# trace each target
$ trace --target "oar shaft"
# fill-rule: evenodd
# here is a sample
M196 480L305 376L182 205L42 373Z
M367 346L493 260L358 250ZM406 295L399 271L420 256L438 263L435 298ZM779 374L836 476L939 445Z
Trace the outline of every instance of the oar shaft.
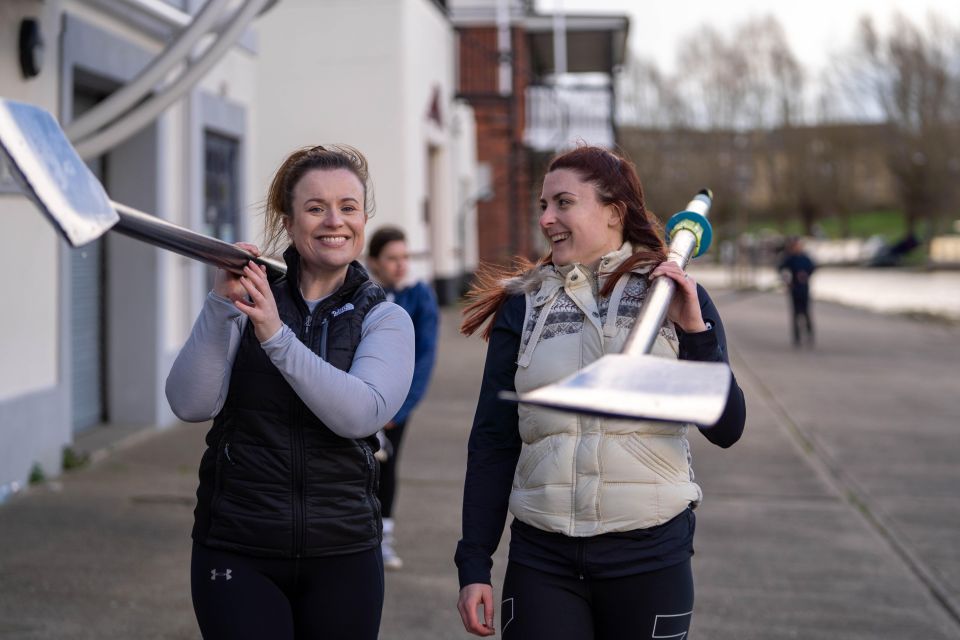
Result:
M666 317L672 299L676 289L676 282L666 277L660 277L655 280L649 290L622 352L627 355L641 355L650 353ZM701 240L691 229L678 227L673 232L669 243L668 259L679 265L681 269L685 269L691 257L699 246ZM688 203L685 210L706 217L713 201L708 192L701 192Z
M262 257L255 257L245 250L233 244L202 234L155 217L119 203L111 202L120 219L112 229L124 235L239 274L250 260L265 266L272 275L281 275L286 273L286 265L279 261Z

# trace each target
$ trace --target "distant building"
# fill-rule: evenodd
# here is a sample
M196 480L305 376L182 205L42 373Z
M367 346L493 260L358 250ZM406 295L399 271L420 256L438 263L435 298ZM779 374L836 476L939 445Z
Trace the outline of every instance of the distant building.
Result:
M645 187L649 206L664 218L685 204L698 189L708 187L715 191L714 226L727 225L728 231L734 232L738 220L776 220L782 216L814 218L863 210L898 207L897 183L887 163L890 150L888 124L834 124L758 131L715 131L651 129L621 127L621 145L636 164Z
M478 227L480 260L504 264L515 255L533 257L543 253L537 224L540 181L547 161L556 151L580 142L610 146L616 142L612 75L623 62L629 23L625 16L564 15L559 16L536 14L531 0L447 0L452 19L457 28L459 60L458 95L472 105L476 113L479 162L490 179L491 190L478 206Z

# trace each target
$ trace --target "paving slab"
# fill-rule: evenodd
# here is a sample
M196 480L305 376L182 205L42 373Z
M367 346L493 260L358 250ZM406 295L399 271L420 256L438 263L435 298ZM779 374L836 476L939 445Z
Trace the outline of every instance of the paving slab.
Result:
M698 512L695 567L697 605L691 637L715 640L762 638L959 638L960 626L952 612L960 582L960 510L957 499L960 408L956 371L960 350L957 327L881 315L825 303L817 303L818 343L813 351L796 351L789 347L785 298L775 294L715 292L730 335L736 371L748 397L748 425L743 441L724 451L691 433L695 468L706 497ZM182 425L123 446L91 465L9 500L0 510L0 638L199 638L190 603L188 570L193 502L205 425ZM396 515L398 543L406 567L388 575L381 637L389 640L466 638L455 609L457 581L452 559L459 532L466 445L484 357L484 343L456 335L457 313L444 311L439 367L427 398L412 420L402 456ZM494 579L499 594L506 556L506 539L496 557Z

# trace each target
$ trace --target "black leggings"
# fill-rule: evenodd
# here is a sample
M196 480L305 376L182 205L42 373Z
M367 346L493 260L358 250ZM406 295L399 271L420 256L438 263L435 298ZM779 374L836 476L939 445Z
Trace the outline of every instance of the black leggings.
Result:
M791 290L793 340L795 344L800 344L801 340L801 317L806 329L806 334L809 341L812 342L814 332L810 310L809 289L806 288Z
M397 484L396 477L401 444L406 423L397 423L393 428L383 430L392 447L392 451L386 461L381 463L378 497L381 503L381 509L382 517L387 518L392 517L392 513Z
M694 594L691 566L688 561L656 571L623 577L602 580L554 575L511 562L507 567L499 616L502 640L530 640L566 638L581 640L643 640L659 638L685 639L691 622Z
M379 547L355 554L316 558L286 559L252 557L210 548L194 543L191 565L191 584L194 609L203 637L207 640L278 639L375 640L378 635L384 596L383 567Z

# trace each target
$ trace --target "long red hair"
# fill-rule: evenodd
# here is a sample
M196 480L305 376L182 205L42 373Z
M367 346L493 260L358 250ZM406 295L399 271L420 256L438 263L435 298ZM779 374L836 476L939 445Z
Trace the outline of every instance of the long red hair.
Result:
M630 242L638 250L610 273L600 293L604 297L609 296L619 278L641 265L661 262L667 258L660 221L646 210L643 189L635 167L624 155L594 146L581 146L552 158L546 173L561 169L573 170L583 181L592 184L601 203L614 206L620 213L623 224L623 239ZM552 263L552 255L548 253L535 265L520 259L514 269L485 265L479 269L475 283L466 297L468 302L463 311L464 318L459 331L466 335L471 335L498 311L508 296L504 283L506 279L520 275L532 267ZM493 326L491 321L481 334L488 340Z

